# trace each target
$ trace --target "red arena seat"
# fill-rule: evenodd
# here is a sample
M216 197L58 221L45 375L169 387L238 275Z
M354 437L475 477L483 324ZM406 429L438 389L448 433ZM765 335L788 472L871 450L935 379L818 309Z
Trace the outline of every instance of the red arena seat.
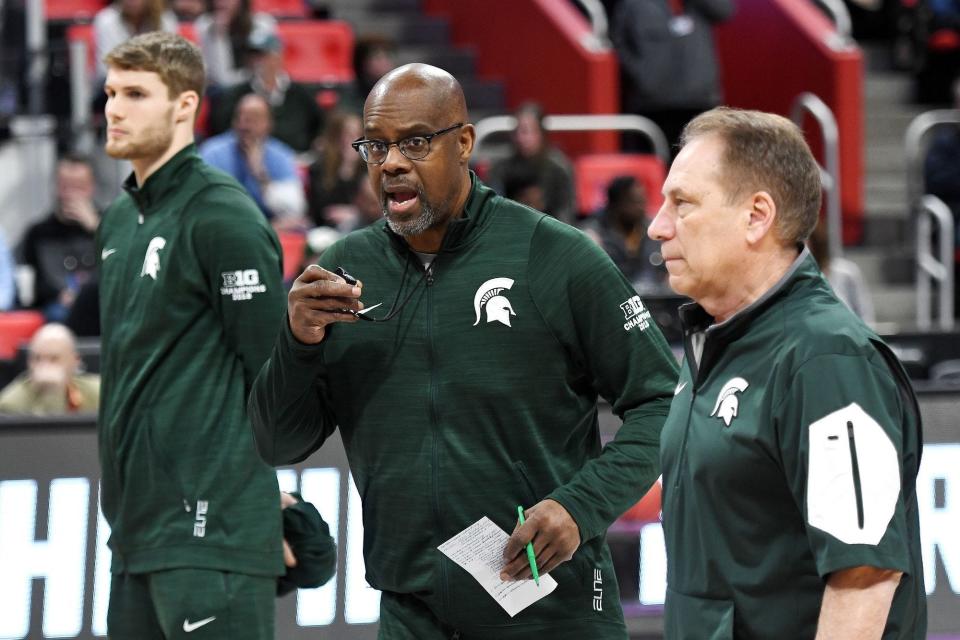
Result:
M304 258L306 247L306 237L303 233L295 232L280 232L277 234L281 245L283 256L283 280L291 280L299 275L299 270L302 264Z
M12 311L0 313L0 358L9 360L14 358L20 346L30 340L33 335L45 322L42 313L35 311Z
M666 167L658 156L641 154L587 154L578 157L574 162L574 172L576 177L577 205L581 214L590 215L606 206L606 190L611 180L618 176L627 175L636 177L644 186L647 198L647 211L652 217L663 203L661 189L666 176Z
M308 14L306 3L302 0L253 0L252 5L252 9L257 12L264 12L280 18L306 18Z
M95 14L107 4L104 0L45 0L45 4L46 16L48 20L57 21L88 21L92 20Z
M284 62L287 72L295 80L300 82L322 84L344 84L352 82L354 78L352 63L354 36L352 29L345 21L323 21L281 22L278 26L278 33L284 45Z

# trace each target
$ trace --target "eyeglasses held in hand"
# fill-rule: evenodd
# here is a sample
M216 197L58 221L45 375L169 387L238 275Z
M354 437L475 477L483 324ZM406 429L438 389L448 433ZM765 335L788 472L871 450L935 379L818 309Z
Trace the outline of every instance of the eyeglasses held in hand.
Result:
M458 123L451 126L429 134L413 136L394 142L375 140L359 139L353 142L352 146L367 164L380 165L386 161L390 147L395 145L404 156L413 161L422 160L430 153L432 139L442 134L461 128L465 123Z

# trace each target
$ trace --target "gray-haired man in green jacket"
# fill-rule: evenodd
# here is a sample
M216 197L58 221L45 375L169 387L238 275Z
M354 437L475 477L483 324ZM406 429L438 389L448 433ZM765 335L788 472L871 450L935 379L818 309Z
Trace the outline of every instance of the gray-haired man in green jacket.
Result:
M365 161L386 220L340 240L298 278L288 298L288 313L273 353L255 383L249 404L259 452L276 465L305 458L339 427L363 505L367 582L381 590L380 638L529 638L531 633L549 632L551 639L626 638L617 585L603 534L612 521L641 497L658 476L658 440L677 377L675 360L639 297L601 249L578 230L495 194L472 175L467 167L476 140L460 86L451 75L428 65L407 65L384 76L372 90L364 109L364 139L353 143ZM438 551L437 546L485 516L512 535L505 547L504 579L530 576L524 545L532 540L538 565L557 580L557 590L510 618L472 577ZM598 393L607 399L624 422L615 439L601 447L596 408ZM526 509L526 524L515 529L518 504ZM361 280L356 283L334 273L337 266Z
M105 213L98 233L102 330L102 395L99 425L103 512L112 529L109 544L114 556L107 631L112 639L180 638L273 638L276 577L283 572L280 497L274 471L257 458L245 412L245 399L256 374L269 353L270 337L283 310L279 242L252 200L233 179L203 163L193 147L193 123L205 79L200 51L177 35L152 33L131 39L107 54L107 153L132 161L133 169L122 194Z

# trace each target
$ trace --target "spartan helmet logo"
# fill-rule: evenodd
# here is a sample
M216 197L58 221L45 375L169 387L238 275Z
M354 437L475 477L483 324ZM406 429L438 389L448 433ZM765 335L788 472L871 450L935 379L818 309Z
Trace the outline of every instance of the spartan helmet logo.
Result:
M474 305L476 320L473 326L477 326L480 322L482 310L486 309L486 322L498 321L509 327L511 326L510 316L516 315L509 300L502 293L512 287L514 280L509 278L494 278L487 281L480 286L475 294Z
M722 419L726 426L729 426L734 418L737 417L739 409L739 398L737 394L742 392L750 385L747 381L739 377L735 377L724 384L718 396L714 409L710 415Z
M153 280L157 280L157 275L160 270L159 255L159 251L166 245L166 240L161 237L153 237L148 245L141 272L141 277L146 276L150 276Z

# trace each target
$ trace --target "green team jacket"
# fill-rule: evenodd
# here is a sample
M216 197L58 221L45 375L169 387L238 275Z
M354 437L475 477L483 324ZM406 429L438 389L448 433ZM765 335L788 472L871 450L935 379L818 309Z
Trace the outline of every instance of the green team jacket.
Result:
M282 574L281 521L276 473L257 457L245 409L245 399L256 373L268 355L277 322L284 310L279 241L256 206L233 179L205 164L190 145L168 161L138 189L131 175L123 193L105 213L98 234L102 344L102 397L99 420L103 512L112 529L113 572L141 573L176 567L205 568L268 576Z
M668 640L813 639L827 578L834 571L863 565L902 571L883 639L925 639L926 615L916 489L922 442L919 409L905 373L888 347L837 299L806 249L783 279L757 302L717 326L697 304L681 308L687 349L676 394L661 440L663 523L668 559L668 588L665 609L665 636Z
M618 591L604 534L608 525L640 497L658 477L658 440L677 375L675 359L636 293L603 252L580 231L499 196L475 179L463 216L452 222L429 278L409 246L381 222L346 237L322 255L327 270L340 266L363 281L363 299L368 306L383 300L382 317L399 294L399 303L412 296L396 317L384 323L361 322L330 327L322 344L310 346L296 342L285 321L280 337L251 394L250 409L259 451L273 465L307 458L338 426L363 505L365 574L373 588L419 596L441 620L470 637L509 637L511 631L551 631L552 638L625 638ZM552 572L560 587L511 619L472 577L436 550L438 545L486 515L508 533L514 529L518 505L528 507L545 498L556 499L578 523L583 543L573 559ZM601 448L596 407L599 392L625 422L614 440Z

